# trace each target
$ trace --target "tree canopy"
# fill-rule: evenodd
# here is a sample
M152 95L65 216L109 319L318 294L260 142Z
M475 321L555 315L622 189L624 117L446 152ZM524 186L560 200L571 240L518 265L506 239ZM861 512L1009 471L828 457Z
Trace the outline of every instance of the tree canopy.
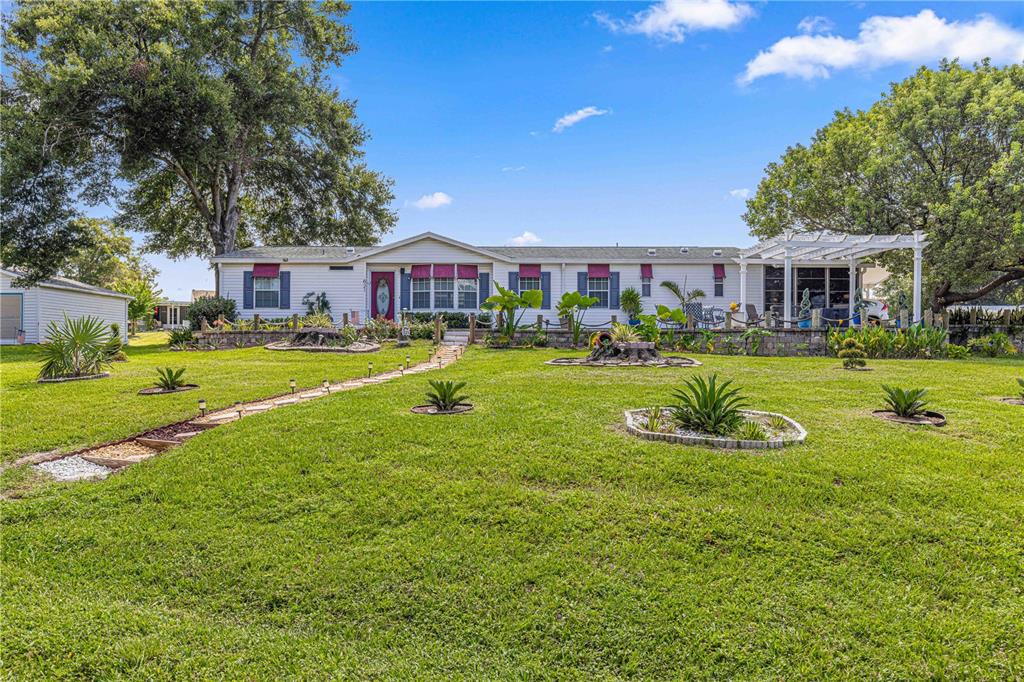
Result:
M42 277L57 271L69 254L90 243L89 233L75 222L77 204L118 203L118 226L146 234L146 248L176 257L218 254L256 243L373 243L393 225L391 181L368 169L362 159L367 134L355 119L354 105L329 84L327 71L356 49L343 19L349 8L344 2L199 0L163 3L102 0L84 3L39 0L18 5L4 24L6 76L3 83L3 217L9 228L0 246L4 260L36 269Z
M112 288L119 282L138 279L151 283L155 281L158 271L143 259L130 236L109 221L92 218L77 219L75 228L88 234L90 241L90 247L81 249L67 260L61 271L64 276L89 284L108 288Z
M974 300L1008 283L1024 279L1024 65L997 68L985 61L970 70L955 62L945 62L937 69L921 68L912 77L895 84L868 111L839 111L828 125L817 132L809 145L790 146L779 161L769 164L755 196L748 201L744 218L756 237L772 237L790 228L798 231L827 230L857 234L906 234L923 229L929 242L925 252L925 277L933 308ZM906 274L911 268L910 252L894 252L877 258L896 275Z

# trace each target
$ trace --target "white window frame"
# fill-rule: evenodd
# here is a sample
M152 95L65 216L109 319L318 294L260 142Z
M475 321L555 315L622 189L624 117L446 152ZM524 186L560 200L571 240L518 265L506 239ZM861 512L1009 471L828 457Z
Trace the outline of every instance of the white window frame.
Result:
M424 278L413 278L411 289L411 304L413 310L427 310L431 309L432 294L431 287L431 278L428 277ZM426 305L417 305L417 293L421 296L425 295Z
M641 277L641 297L652 297L652 277Z
M478 278L457 278L456 286L457 290L457 300L458 308L463 310L468 309L476 309L478 305Z
M520 276L518 285L520 293L529 290L541 290L542 288L540 276L532 277L524 277ZM530 283L529 287L526 283ZM532 285L536 282L536 286Z
M610 277L588 277L588 295L592 297L597 298L599 302L592 307L597 308L609 308L610 294ZM600 284L601 286L595 286Z
M433 278L433 308L439 310L451 310L455 309L455 277L450 278ZM446 305L441 304L439 296L450 296L450 303Z
M279 308L280 302L280 276L274 277L253 277L253 300L254 308ZM266 294L273 293L273 304L266 304ZM260 294L264 294L264 302L261 303ZM264 285L261 289L260 283ZM270 284L273 286L266 286Z

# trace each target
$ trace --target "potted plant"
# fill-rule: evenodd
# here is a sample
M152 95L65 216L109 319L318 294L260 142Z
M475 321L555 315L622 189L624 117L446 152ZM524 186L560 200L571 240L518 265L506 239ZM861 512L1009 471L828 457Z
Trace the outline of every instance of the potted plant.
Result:
M637 289L630 287L622 291L620 295L620 309L628 316L630 325L635 326L639 325L639 317L643 310L643 306L640 293Z

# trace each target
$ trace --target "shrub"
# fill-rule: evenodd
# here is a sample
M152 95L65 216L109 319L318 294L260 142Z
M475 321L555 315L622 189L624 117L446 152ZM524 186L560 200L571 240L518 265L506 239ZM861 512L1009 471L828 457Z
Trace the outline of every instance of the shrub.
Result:
M640 335L636 329L628 325L620 323L613 323L610 329L611 339L613 343L634 343L640 341Z
M746 343L749 343L750 351L750 355L757 355L759 351L763 339L772 336L773 332L768 329L760 327L748 327L741 335L741 340Z
M719 383L717 374L712 374L707 378L699 376L686 380L684 389L676 390L673 395L679 401L670 407L672 419L681 428L717 435L727 435L737 428L743 420L741 410L746 404L738 388L730 388L731 380Z
M915 325L910 327L893 331L874 326L861 328L833 329L828 332L828 347L832 353L838 354L845 339L854 338L862 345L867 358L934 358L946 356L947 350L947 335L945 329Z
M632 287L628 287L620 293L620 302L619 306L622 311L627 314L630 319L636 319L641 313L643 308L641 296L638 290Z
M180 368L176 370L170 367L157 368L158 378L155 385L162 389L169 391L177 389L184 385L182 378L185 372L185 368Z
M183 346L193 342L195 338L192 329L189 328L173 329L169 333L169 345L174 346Z
M758 441L766 441L768 437L762 425L757 422L749 420L745 420L737 427L733 433L733 437L739 440Z
M904 389L896 387L891 387L883 384L882 387L885 394L885 401L891 411L901 417L908 418L915 417L923 413L928 403L921 399L927 394L927 389Z
M844 338L841 343L838 357L842 359L844 369L851 369L863 367L867 364L865 360L866 355L862 344L854 337Z
M1016 354L1017 350L1006 333L1001 332L997 332L992 334L969 340L967 344L968 349L974 353L988 357L997 357L1008 355Z
M429 404L434 406L440 411L451 411L468 399L468 395L460 395L459 392L466 386L466 382L460 382L436 380L428 380L431 390L426 395Z
M370 338L379 343L385 340L397 338L399 333L400 327L397 323L382 316L378 316L368 321L364 327L364 333Z
M120 349L120 337L117 337L116 349L112 344L108 326L98 318L92 316L70 319L65 313L62 325L52 320L47 329L48 341L40 344L41 362L40 377L50 379L54 378L83 376L100 373L104 367L109 365L115 355Z
M970 355L970 350L965 346L954 344L948 344L946 347L946 354L948 358L955 359L967 359Z
M535 347L546 347L548 344L548 335L544 332L538 332L528 339L528 345Z
M409 325L409 331L410 339L416 340L420 339L425 340L429 340L433 338L434 330L434 324L431 322L415 322ZM444 330L444 324L442 324L442 330Z
M333 328L333 320L330 315L324 312L309 314L301 319L300 324L302 327L317 328Z
M189 305L187 314L191 327L195 330L201 329L202 321L206 320L207 324L212 325L222 314L227 321L234 321L237 316L236 304L234 300L221 297L204 297L196 300Z

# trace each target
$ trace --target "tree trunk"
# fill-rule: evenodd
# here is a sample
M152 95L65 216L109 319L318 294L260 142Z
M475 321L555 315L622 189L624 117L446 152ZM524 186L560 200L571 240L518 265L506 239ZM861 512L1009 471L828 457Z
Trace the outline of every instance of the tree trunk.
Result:
M1024 270L1011 270L1000 275L974 291L962 292L952 291L950 284L944 284L936 293L933 309L936 313L950 305L967 302L978 299L1004 284L1014 281L1024 279Z

